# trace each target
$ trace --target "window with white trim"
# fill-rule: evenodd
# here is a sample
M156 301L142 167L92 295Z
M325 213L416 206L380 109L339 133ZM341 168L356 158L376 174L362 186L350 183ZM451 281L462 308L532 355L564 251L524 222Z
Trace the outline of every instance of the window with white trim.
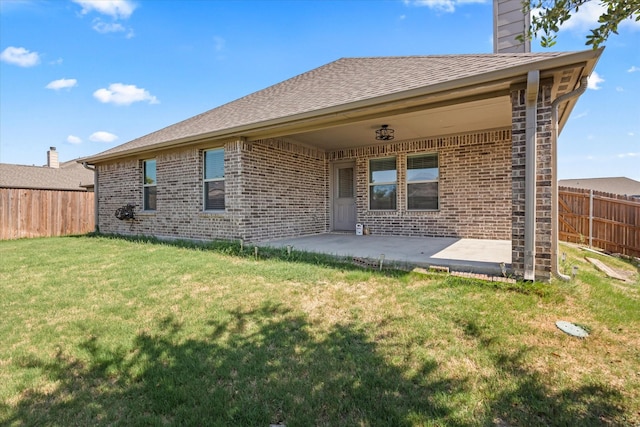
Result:
M397 178L396 157L388 157L390 158L370 159L369 164L369 206L370 210L395 210L397 205Z
M407 171L406 175L407 195L407 210L435 210L439 209L439 198L438 185L439 177L438 154L422 154L424 155L407 156Z
M143 160L143 210L152 211L156 210L157 200L157 189L156 166L156 159Z
M204 151L203 185L204 189L204 210L211 211L223 211L225 208L225 188L224 165L224 148L209 150Z

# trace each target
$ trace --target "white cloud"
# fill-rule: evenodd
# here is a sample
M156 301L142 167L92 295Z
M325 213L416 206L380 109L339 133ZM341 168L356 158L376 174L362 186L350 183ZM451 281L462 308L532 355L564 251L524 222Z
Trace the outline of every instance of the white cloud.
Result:
M588 81L588 89L598 90L602 88L599 85L605 81L596 71L592 71L594 72L589 76Z
M640 67L633 66L631 67L626 71L630 73L636 72L639 72L640 71Z
M578 114L572 116L572 119L577 119L588 116L589 115L589 111L585 111Z
M582 31L587 30L598 23L598 19L607 9L598 2L587 2L581 6L577 13L573 13L570 19L564 22L560 27L564 29L574 29Z
M78 144L82 143L82 139L78 137L73 135L69 135L67 138L67 142L71 143L72 144Z
M110 16L115 19L128 19L136 8L136 4L129 0L71 0L81 6L82 6L81 14L87 14L94 11L106 15Z
M0 55L0 60L5 61L5 62L23 67L29 67L37 65L40 61L39 53L35 52L31 52L26 49L22 47L15 47L11 46L4 49Z
M214 46L215 50L219 52L220 51L224 50L226 42L224 38L217 36L214 37L214 41L215 45Z
M151 104L157 104L159 103L158 99L143 88L139 88L134 85L127 85L120 83L112 83L108 89L104 88L99 89L94 92L93 96L101 102L106 103L112 103L118 105L129 105L135 102L140 102L147 101Z
M622 29L628 28L635 31L640 30L640 22L635 19L638 15L634 15L634 16L624 20L620 23L619 28L624 28Z
M577 13L573 13L570 19L564 22L560 27L562 29L573 29L582 32L587 31L599 25L598 19L602 14L607 12L607 9L602 2L597 2L586 2L582 5ZM635 18L629 18L620 23L620 28L625 28L640 29L640 21L635 21Z
M135 34L132 28L128 28L117 22L118 20L127 19L131 16L137 6L132 0L71 0L82 6L81 14L85 15L94 12L112 17L113 22L105 22L99 17L94 19L92 28L99 33L104 34L111 33L126 32L126 38L131 39Z
M630 153L626 153L618 154L617 157L620 158L632 157L632 158L636 157L640 157L640 152L628 152Z
M404 0L404 4L408 5L422 7L428 7L435 10L439 12L453 13L455 11L456 7L464 4L477 3L488 3L488 0Z
M635 136L635 133L633 132L628 132L627 135L631 137Z
M132 28L128 28L119 23L115 22L109 23L103 21L99 18L96 18L93 22L92 28L97 32L102 34L122 32L127 32L126 37L128 40L134 37L135 33Z
M61 58L56 59L58 60L50 61L49 64L52 65L61 65L63 63L63 59Z
M114 141L118 139L118 138L119 137L114 134L104 131L99 131L95 132L89 136L89 140L95 142L100 142L109 143Z
M620 86L617 86L615 90L618 92L624 92L624 88Z
M93 29L99 33L103 34L117 32L123 32L127 29L122 25L118 23L106 23L98 19L94 21Z
M58 90L66 88L68 89L77 86L77 80L75 79L66 79L62 78L64 79L55 80L49 83L46 87L47 89Z

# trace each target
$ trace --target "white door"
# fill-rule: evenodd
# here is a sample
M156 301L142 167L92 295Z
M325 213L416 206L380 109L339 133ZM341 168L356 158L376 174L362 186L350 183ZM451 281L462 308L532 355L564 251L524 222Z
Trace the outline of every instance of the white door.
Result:
M333 165L333 229L337 231L355 231L356 219L355 175L355 163L342 163Z

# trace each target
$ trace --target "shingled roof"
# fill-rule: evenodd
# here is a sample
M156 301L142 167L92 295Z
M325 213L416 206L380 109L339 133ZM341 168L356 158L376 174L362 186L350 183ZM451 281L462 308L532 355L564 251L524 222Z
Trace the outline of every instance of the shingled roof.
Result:
M524 74L538 63L551 61L575 54L575 52L546 52L542 53L508 54L482 54L359 58L343 58L241 98L101 153L94 157L103 157L120 153L135 152L171 141L180 141L212 136L223 131L242 130L252 126L257 127L270 122L291 120L314 113L367 101L374 103L381 98L422 88L432 88L434 92L455 81L462 87L484 76L487 81L503 76Z
M632 197L640 198L640 182L626 177L604 177L602 178L592 178L570 179L559 180L558 184L559 186L599 191L614 194L631 196Z
M0 188L11 188L76 191L87 191L87 187L92 187L94 183L93 172L84 168L74 160L59 164L60 168L52 168L45 166L33 166L10 164L0 164Z

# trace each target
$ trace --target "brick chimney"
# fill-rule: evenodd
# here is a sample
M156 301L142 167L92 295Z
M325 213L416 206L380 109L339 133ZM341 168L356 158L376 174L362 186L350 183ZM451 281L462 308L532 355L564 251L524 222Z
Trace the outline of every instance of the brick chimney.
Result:
M494 24L493 37L494 53L529 53L531 50L530 41L520 42L515 38L519 35L525 35L530 25L530 15L523 13L523 9L522 0L493 0L493 20Z
M50 147L50 149L47 153L47 166L51 168L59 168L59 164L58 153L56 150L56 147Z

